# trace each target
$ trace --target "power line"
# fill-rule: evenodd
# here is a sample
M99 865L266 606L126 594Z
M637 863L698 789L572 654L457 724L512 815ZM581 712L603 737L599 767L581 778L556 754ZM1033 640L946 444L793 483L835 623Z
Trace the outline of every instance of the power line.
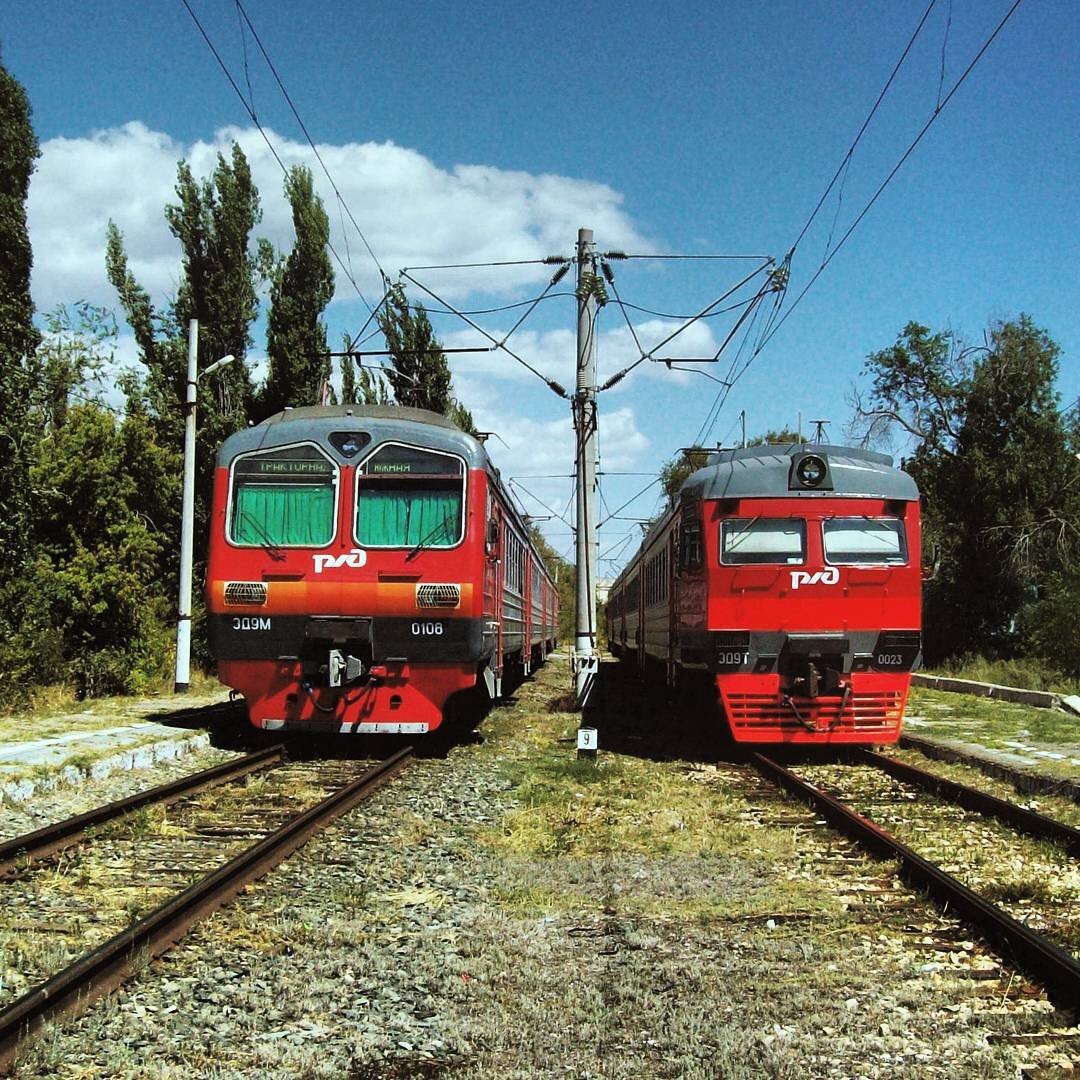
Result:
M967 78L1020 5L1023 0L1014 0L1011 6L946 95L935 108L926 122L833 249L828 255L785 313L776 323L762 343L762 349L787 320L845 243L913 152L957 91Z
M732 373L729 386L721 389L702 426L701 432L710 431L734 385L793 313L803 298L835 257L909 157L1020 5L1023 0L1015 0L944 98L939 100L929 118L833 249L826 254L817 270L790 306L780 315L783 293L779 297L756 345L742 367ZM808 219L785 259L785 268L789 268L795 250L845 166L849 158L897 73L936 0L931 0L908 44L832 180ZM735 363L742 351L736 354Z
M362 241L368 253L378 269L383 280L386 276L380 263L347 203L342 196L282 80L240 0L236 0L237 8L241 13L281 91L334 192L339 203L344 209Z
M928 5L897 62L837 169L799 233L791 248L792 253L805 235L841 174L850 162L855 150L894 81L937 1L931 0Z
M188 0L180 0L192 19L219 66L226 77L286 178L289 176L289 169L284 163L258 118L253 107L248 102L191 6ZM345 262L338 253L332 242L328 238L327 246L359 297L373 315L374 311Z
M502 350L548 385L556 394L565 399L569 399L567 392L558 382L545 376L532 365L506 346L506 336L500 341L490 334L461 311L412 276L407 269L402 269L401 275L426 293L439 303L445 306L493 344L490 351ZM562 275L557 273L547 287L551 288ZM523 320L519 320L514 329L516 330ZM543 294L531 306L536 306Z

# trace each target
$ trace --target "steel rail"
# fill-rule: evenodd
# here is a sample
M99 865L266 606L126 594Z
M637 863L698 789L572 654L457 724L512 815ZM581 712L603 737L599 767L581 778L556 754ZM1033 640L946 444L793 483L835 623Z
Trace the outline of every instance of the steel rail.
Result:
M1050 840L1060 845L1073 856L1080 857L1080 830L1074 827L969 786L932 773L883 754L861 749L853 760L873 766L901 781L921 788L963 808L996 818L1018 830L1036 838Z
M1049 997L1057 1006L1074 1010L1080 1007L1080 963L1070 954L1036 931L1026 926L964 885L957 879L921 856L876 824L858 814L839 800L820 790L760 753L754 753L751 760L765 777L796 797L811 804L829 823L860 844L875 857L900 860L900 877L910 885L923 889L940 905L977 928L988 942L1008 956L1034 981L1044 986Z
M1021 770L976 754L966 752L957 748L942 745L920 737L902 734L899 741L902 748L916 750L929 758L954 763L961 763L973 766L989 776L1008 781L1023 793L1058 794L1080 804L1080 785L1075 781Z
M10 1071L20 1043L49 1017L61 1013L81 1013L92 1001L120 985L144 959L153 959L178 942L194 923L210 914L237 895L248 884L266 874L317 833L383 786L408 764L413 750L408 746L365 772L314 806L290 819L280 828L194 884L58 974L34 988L0 1012L0 1074Z
M6 880L18 875L29 863L41 859L80 842L89 830L149 805L173 802L181 798L231 781L281 760L284 755L284 745L278 744L237 759L104 805L62 821L0 843L0 880Z

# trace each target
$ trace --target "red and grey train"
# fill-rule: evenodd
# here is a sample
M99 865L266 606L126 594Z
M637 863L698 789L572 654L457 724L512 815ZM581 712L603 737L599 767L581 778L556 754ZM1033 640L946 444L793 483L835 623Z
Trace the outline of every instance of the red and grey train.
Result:
M916 484L885 455L860 449L813 444L720 450L685 481L673 506L651 530L637 554L613 583L606 606L610 650L654 679L662 678L717 708L735 741L758 743L892 743L898 739L912 672L921 659L920 504Z
M556 646L559 594L482 444L434 412L394 406L338 406L289 409L225 440L217 458L207 576L209 632L220 680L241 693L257 728L329 732L418 734L436 730L446 718L476 705L476 695L500 696L503 680L526 674Z

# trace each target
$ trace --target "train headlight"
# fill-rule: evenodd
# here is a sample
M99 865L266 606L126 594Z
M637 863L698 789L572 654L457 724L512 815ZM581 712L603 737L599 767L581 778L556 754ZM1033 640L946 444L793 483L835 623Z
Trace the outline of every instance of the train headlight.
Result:
M814 455L808 455L801 460L797 468L797 476L801 483L808 487L815 487L820 484L826 474L825 462L820 458Z
M816 489L830 490L832 487L827 460L823 455L815 453L805 453L796 457L792 464L789 483L789 488Z

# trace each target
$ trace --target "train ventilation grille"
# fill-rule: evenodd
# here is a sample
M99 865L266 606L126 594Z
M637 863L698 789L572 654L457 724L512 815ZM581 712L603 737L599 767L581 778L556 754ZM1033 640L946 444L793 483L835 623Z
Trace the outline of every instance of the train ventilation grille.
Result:
M225 582L224 601L226 605L238 606L265 605L267 601L267 585L262 582Z
M804 719L814 725L831 726L836 730L869 733L890 731L899 725L901 718L902 695L895 691L855 693L841 714L839 710L839 699L795 699L795 703ZM734 730L751 728L798 731L802 726L789 709L773 694L729 693L722 697Z
M423 608L456 608L460 605L461 587L457 584L418 584L416 598L417 606Z

